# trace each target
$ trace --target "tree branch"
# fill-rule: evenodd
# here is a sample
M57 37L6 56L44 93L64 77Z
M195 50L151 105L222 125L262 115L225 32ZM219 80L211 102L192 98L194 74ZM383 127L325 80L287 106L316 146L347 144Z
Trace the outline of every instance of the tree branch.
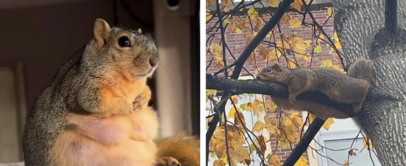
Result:
M283 164L283 166L290 166L294 165L307 148L317 133L323 125L325 121L321 119L316 117L309 127L306 131L303 137L288 157Z
M289 93L287 87L276 83L257 80L242 80L226 79L221 77L217 77L206 73L206 89L211 89L222 90L227 91L233 94L251 93L256 94L260 94L271 95L284 98L288 98ZM344 104L331 101L328 97L320 92L307 92L297 96L297 99L310 101L319 103L339 110L346 113L352 117L357 115L353 111L352 105L348 104Z
M393 38L394 37L396 36L397 32L397 0L386 0L385 7L385 25L386 33Z
M234 70L231 77L233 79L238 79L244 64L250 55L266 36L276 25L280 20L282 17L286 12L291 4L295 0L285 0L281 3L280 3L279 7L275 13L272 17L264 26L253 39L248 45L239 58L234 62L235 64ZM209 127L206 134L206 166L208 165L208 161L209 149L208 149L210 141L215 129L217 124L219 121L219 117L221 114L225 109L225 105L229 95L230 95L229 91L225 91L225 93L222 97L220 103L225 103L223 104L219 104L219 110L222 112L216 112L215 115L212 120L209 124Z

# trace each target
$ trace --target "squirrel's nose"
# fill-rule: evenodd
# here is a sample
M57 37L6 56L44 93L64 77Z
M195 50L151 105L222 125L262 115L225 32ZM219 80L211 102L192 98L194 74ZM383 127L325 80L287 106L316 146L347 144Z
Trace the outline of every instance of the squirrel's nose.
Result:
M157 66L159 62L159 58L156 56L151 57L149 60L149 64L150 62L151 67L153 67Z
M261 77L259 76L256 77L257 80L261 80Z

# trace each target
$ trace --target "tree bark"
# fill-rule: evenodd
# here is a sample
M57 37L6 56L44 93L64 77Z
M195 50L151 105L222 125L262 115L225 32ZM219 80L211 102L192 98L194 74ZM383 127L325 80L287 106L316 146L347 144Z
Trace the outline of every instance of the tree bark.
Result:
M398 26L396 35L390 35L385 32L385 0L333 0L334 9L336 13L335 20L335 28L343 48L344 56L349 64L360 58L372 59L374 62L374 69L375 73L370 93L370 97L364 102L362 110L359 113L358 118L367 135L372 139L372 143L377 152L378 158L382 165L393 165L395 166L406 165L406 59L405 51L406 49L406 34L403 30L406 26L405 14L406 6L405 1L401 0L398 1L397 10L397 19ZM387 17L392 18L396 21L396 17Z

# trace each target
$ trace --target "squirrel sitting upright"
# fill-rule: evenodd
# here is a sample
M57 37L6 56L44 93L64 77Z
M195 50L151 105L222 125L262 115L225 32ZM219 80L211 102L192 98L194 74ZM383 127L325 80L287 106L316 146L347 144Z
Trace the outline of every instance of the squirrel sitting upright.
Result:
M54 80L42 93L37 100L32 111L28 115L23 137L23 146L25 166L111 166L115 165L126 166L180 166L177 156L184 157L180 155L160 152L168 149L168 145L160 147L153 141L157 136L159 125L156 112L147 104L151 97L150 89L146 84L147 79L152 75L159 64L158 51L151 37L137 32L120 28L111 28L103 19L96 19L94 27L94 37L83 50L70 58L60 69ZM159 142L176 142L187 155L201 154L198 149L199 141L191 137L179 136L189 141L165 139Z
M294 69L282 68L279 64L275 64L270 67L264 69L257 75L257 79L262 80L270 81L282 84L288 86L289 94L288 100L271 96L277 105L279 105L286 109L294 108L300 110L308 110L308 111L325 118L329 117L342 118L347 118L348 114L332 108L317 103L306 101L300 101L296 104L296 96L307 91L319 91L328 96L331 100L344 103L351 104L353 105L353 110L356 114L360 110L369 90L372 78L373 70L373 62L370 60L360 59L353 63L350 67L347 75L334 69L326 68L298 68ZM331 110L327 111L320 110L321 108Z

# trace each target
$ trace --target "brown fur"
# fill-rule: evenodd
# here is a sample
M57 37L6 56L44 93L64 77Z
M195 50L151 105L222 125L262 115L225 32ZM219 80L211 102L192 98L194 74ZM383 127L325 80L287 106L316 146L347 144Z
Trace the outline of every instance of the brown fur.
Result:
M349 72L352 76L348 76L341 72L330 68L318 68L314 69L308 68L300 68L294 69L282 68L279 64L275 64L272 66L264 69L258 74L257 79L272 81L278 83L288 86L289 92L289 102L296 107L300 107L295 103L297 95L309 91L319 91L328 96L331 100L349 104L353 104L353 110L357 113L361 108L370 87L370 83L373 69L373 62L369 60L365 60L361 59L354 63L350 68ZM357 73L364 73L362 74L355 74Z
M156 137L159 125L156 113L152 108L147 106L151 96L150 90L146 83L147 78L151 76L159 63L157 49L150 36L141 34L134 31L117 28L111 28L103 19L97 19L94 28L94 37L85 48L68 60L60 69L52 84L47 87L38 98L33 109L28 115L23 138L24 159L26 166L90 166L94 165L101 166L119 165L126 166L152 166L163 160L177 160L169 157L161 158L157 155L158 149L153 141ZM123 36L129 39L120 43ZM126 45L129 41L130 45Z
M184 135L186 134L181 133L172 137L167 138L156 142L158 147L159 147L158 151L158 155L161 156L170 156L176 158L182 166L196 166L200 165L200 140L194 137L188 136Z

